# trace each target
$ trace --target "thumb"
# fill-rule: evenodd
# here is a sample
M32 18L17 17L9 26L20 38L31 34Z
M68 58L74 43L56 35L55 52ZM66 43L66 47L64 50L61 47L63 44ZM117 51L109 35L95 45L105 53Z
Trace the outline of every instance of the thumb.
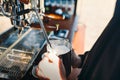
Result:
M38 71L42 69L39 69L39 67L37 67L36 70L36 76L41 80L49 80L51 79L47 78L43 72L44 71Z
M53 62L54 63L58 63L60 59L59 58L59 57L54 54L50 53L47 55L47 56L49 60Z

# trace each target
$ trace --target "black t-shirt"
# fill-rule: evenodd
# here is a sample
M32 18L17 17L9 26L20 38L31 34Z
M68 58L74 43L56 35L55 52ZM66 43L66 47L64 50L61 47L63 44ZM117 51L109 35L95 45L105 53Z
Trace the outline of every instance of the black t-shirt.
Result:
M82 70L79 76L79 80L120 80L120 0L117 0L115 10L115 12L111 20L107 26L106 28L98 39L93 47L90 51L87 59L85 63L82 68Z

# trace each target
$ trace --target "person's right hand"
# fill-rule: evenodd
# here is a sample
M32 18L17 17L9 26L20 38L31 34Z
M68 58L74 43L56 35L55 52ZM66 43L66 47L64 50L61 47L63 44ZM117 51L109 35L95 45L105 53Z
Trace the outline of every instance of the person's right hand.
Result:
M36 69L36 73L37 77L41 80L66 80L66 75L64 66L61 59L54 54L50 53L45 53L45 55L41 61L39 63Z

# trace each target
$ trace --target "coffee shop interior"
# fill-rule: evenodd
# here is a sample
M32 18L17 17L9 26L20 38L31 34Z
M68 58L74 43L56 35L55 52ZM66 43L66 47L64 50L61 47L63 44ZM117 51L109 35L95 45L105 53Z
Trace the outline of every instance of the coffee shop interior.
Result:
M65 66L66 72L66 76L67 76L72 72L73 68L71 68L70 61L70 52L73 48L76 54L77 55L81 55L90 50L110 20L112 18L115 6L116 0L0 0L0 80L32 80L38 80L34 74L34 69L35 67L39 62L42 58L42 54L47 51L51 51L51 47L57 51L62 53L61 54L57 54L55 55L60 55L62 59ZM80 73L80 69L75 68L72 75L76 76ZM67 49L59 46L63 45L70 49Z

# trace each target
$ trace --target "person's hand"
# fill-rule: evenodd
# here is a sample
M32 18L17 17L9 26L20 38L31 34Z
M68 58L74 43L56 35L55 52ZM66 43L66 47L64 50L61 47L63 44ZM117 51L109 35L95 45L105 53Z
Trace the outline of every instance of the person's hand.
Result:
M49 53L45 53L45 57L43 57L43 58L39 63L36 69L36 73L37 77L41 80L66 80L66 75L64 66L61 60L62 59L58 59L60 58L55 55L56 54Z
M81 65L82 61L80 56L79 58L79 56L75 54L74 50L70 51L72 52L71 55L71 64L73 68L77 68Z

